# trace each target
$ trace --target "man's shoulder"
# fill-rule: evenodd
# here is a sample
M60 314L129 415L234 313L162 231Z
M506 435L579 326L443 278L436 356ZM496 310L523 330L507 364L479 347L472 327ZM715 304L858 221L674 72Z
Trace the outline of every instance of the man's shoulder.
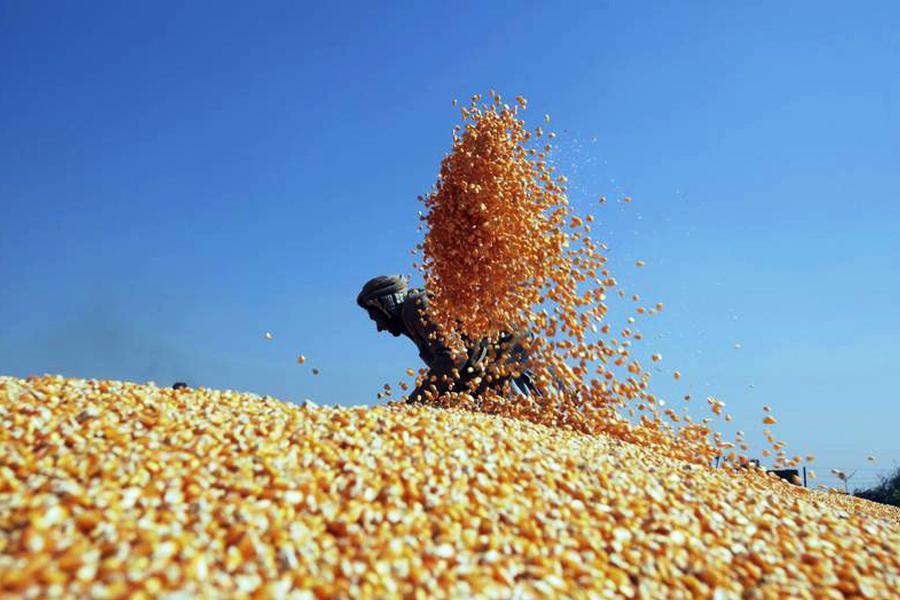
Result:
M404 321L408 323L415 321L420 321L424 319L423 311L426 309L428 301L427 294L424 290L418 289L414 289L409 291L405 299L401 308L401 314Z
M428 298L427 293L421 289L410 289L407 294L403 304L404 308L408 306L422 307L427 306Z

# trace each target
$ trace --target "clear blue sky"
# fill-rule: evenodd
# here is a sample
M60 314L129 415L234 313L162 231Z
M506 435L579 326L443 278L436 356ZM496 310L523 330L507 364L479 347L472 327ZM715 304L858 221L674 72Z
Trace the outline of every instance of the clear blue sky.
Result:
M394 382L418 360L412 344L380 334L354 304L355 292L370 275L411 271L409 251L417 241L416 196L431 187L457 117L449 102L493 87L506 96L526 95L533 124L550 112L559 135L558 165L571 178L573 201L587 207L601 193L611 197L594 231L612 247L611 263L624 287L668 308L644 328L650 349L665 355L656 388L672 402L691 392L703 417L707 394L723 399L752 440L760 429L761 405L771 404L790 449L819 454L818 469L867 467L866 454L878 454L880 469L900 459L899 410L896 371L900 355L900 8L898 3L762 2L726 8L722 3L452 3L371 3L367 4L102 2L1 2L0 11L0 373L53 373L237 389L329 404L373 403L382 382ZM875 472L862 470L852 482L871 481ZM668 374L677 367L686 377L676 385ZM300 351L309 358L304 368L294 362Z

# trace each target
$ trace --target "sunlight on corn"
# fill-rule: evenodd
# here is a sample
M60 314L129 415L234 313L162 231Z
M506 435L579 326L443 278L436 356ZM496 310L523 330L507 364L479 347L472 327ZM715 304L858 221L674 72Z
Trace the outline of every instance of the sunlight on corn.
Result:
M900 589L900 516L895 509L840 495L806 491L748 469L712 469L604 435L587 435L519 420L456 410L391 405L372 408L303 408L270 398L228 391L159 389L152 385L47 377L27 379L0 378L0 585L4 597L149 598L180 591L175 597L329 598L394 597L648 597L840 597L840 593L885 598Z

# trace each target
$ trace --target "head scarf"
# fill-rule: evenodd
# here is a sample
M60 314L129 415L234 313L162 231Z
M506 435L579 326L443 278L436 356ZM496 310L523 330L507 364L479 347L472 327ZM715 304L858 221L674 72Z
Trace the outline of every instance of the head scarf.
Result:
M363 308L374 308L381 311L390 318L397 316L407 294L407 279L397 274L396 276L378 276L368 281L363 287L357 298L357 304Z

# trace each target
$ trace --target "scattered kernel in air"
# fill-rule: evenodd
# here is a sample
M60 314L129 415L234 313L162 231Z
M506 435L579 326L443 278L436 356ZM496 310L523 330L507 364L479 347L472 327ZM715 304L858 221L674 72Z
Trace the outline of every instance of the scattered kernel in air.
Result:
M321 371L317 368L313 368L312 367L311 372L314 375L318 375L320 372Z
M271 341L273 338L273 334L270 332L266 332L264 335L264 339Z
M302 354L300 354L297 359L298 364L304 364L306 360L305 356Z
M667 447L698 463L719 455L708 416L700 421L669 411L659 413L665 403L654 397L648 385L650 374L631 354L631 345L644 337L629 327L637 322L633 315L625 318L629 326L614 338L607 323L597 326L608 315L604 300L617 284L606 263L607 244L591 241L587 224L592 218L578 216L566 198L565 177L546 161L553 145L534 140L545 133L537 126L531 134L519 114L526 103L511 108L492 92L488 103L476 96L463 114L451 151L442 161L440 174L432 192L424 197L424 241L418 245L422 257L414 266L421 272L430 295L428 314L451 344L460 349L467 340L487 340L489 347L513 332L527 331L531 336L530 355L522 365L492 362L485 377L478 376L474 381L507 380L517 371L528 370L540 394L510 397L491 388L470 396L471 384L439 396L424 396L430 404L488 411L592 433L610 433ZM661 302L652 309L638 305L636 315L654 314L664 308ZM724 403L715 399L709 404L715 415L722 415ZM789 461L783 454L783 442L777 443L778 461ZM748 457L730 453L727 460L747 462ZM637 423L630 422L638 409L646 415ZM553 403L537 401L537 397L553 396ZM677 428L663 422L662 417L679 424ZM618 296L626 298L624 289L616 289ZM602 332L605 337L585 337ZM619 201L630 204L630 196Z
M429 295L428 314L451 347L461 350L467 340L486 340L490 348L526 332L530 336L529 355L522 365L510 359L489 362L489 371L472 380L508 380L525 369L540 393L526 397L494 393L493 388L468 397L471 386L430 400L438 405L476 408L593 433L614 431L621 437L666 445L698 462L711 459L715 450L707 439L709 429L690 421L675 432L664 424L647 382L650 374L631 355L630 345L644 336L629 330L621 341L610 335L608 324L599 327L602 337L593 336L608 313L604 301L616 282L605 263L607 246L591 240L585 225L594 219L578 215L566 196L566 178L547 162L552 140L536 141L545 132L536 126L533 138L520 115L526 105L523 98L512 108L493 92L484 103L478 96L462 111L463 120L431 193L421 198L425 205L423 219L425 235L415 267L422 273ZM630 423L626 414L631 403L652 407L638 425ZM556 399L552 404L538 399L550 396ZM619 377L615 367L628 372ZM646 308L639 307L638 314L647 314ZM629 326L637 321L629 315Z

